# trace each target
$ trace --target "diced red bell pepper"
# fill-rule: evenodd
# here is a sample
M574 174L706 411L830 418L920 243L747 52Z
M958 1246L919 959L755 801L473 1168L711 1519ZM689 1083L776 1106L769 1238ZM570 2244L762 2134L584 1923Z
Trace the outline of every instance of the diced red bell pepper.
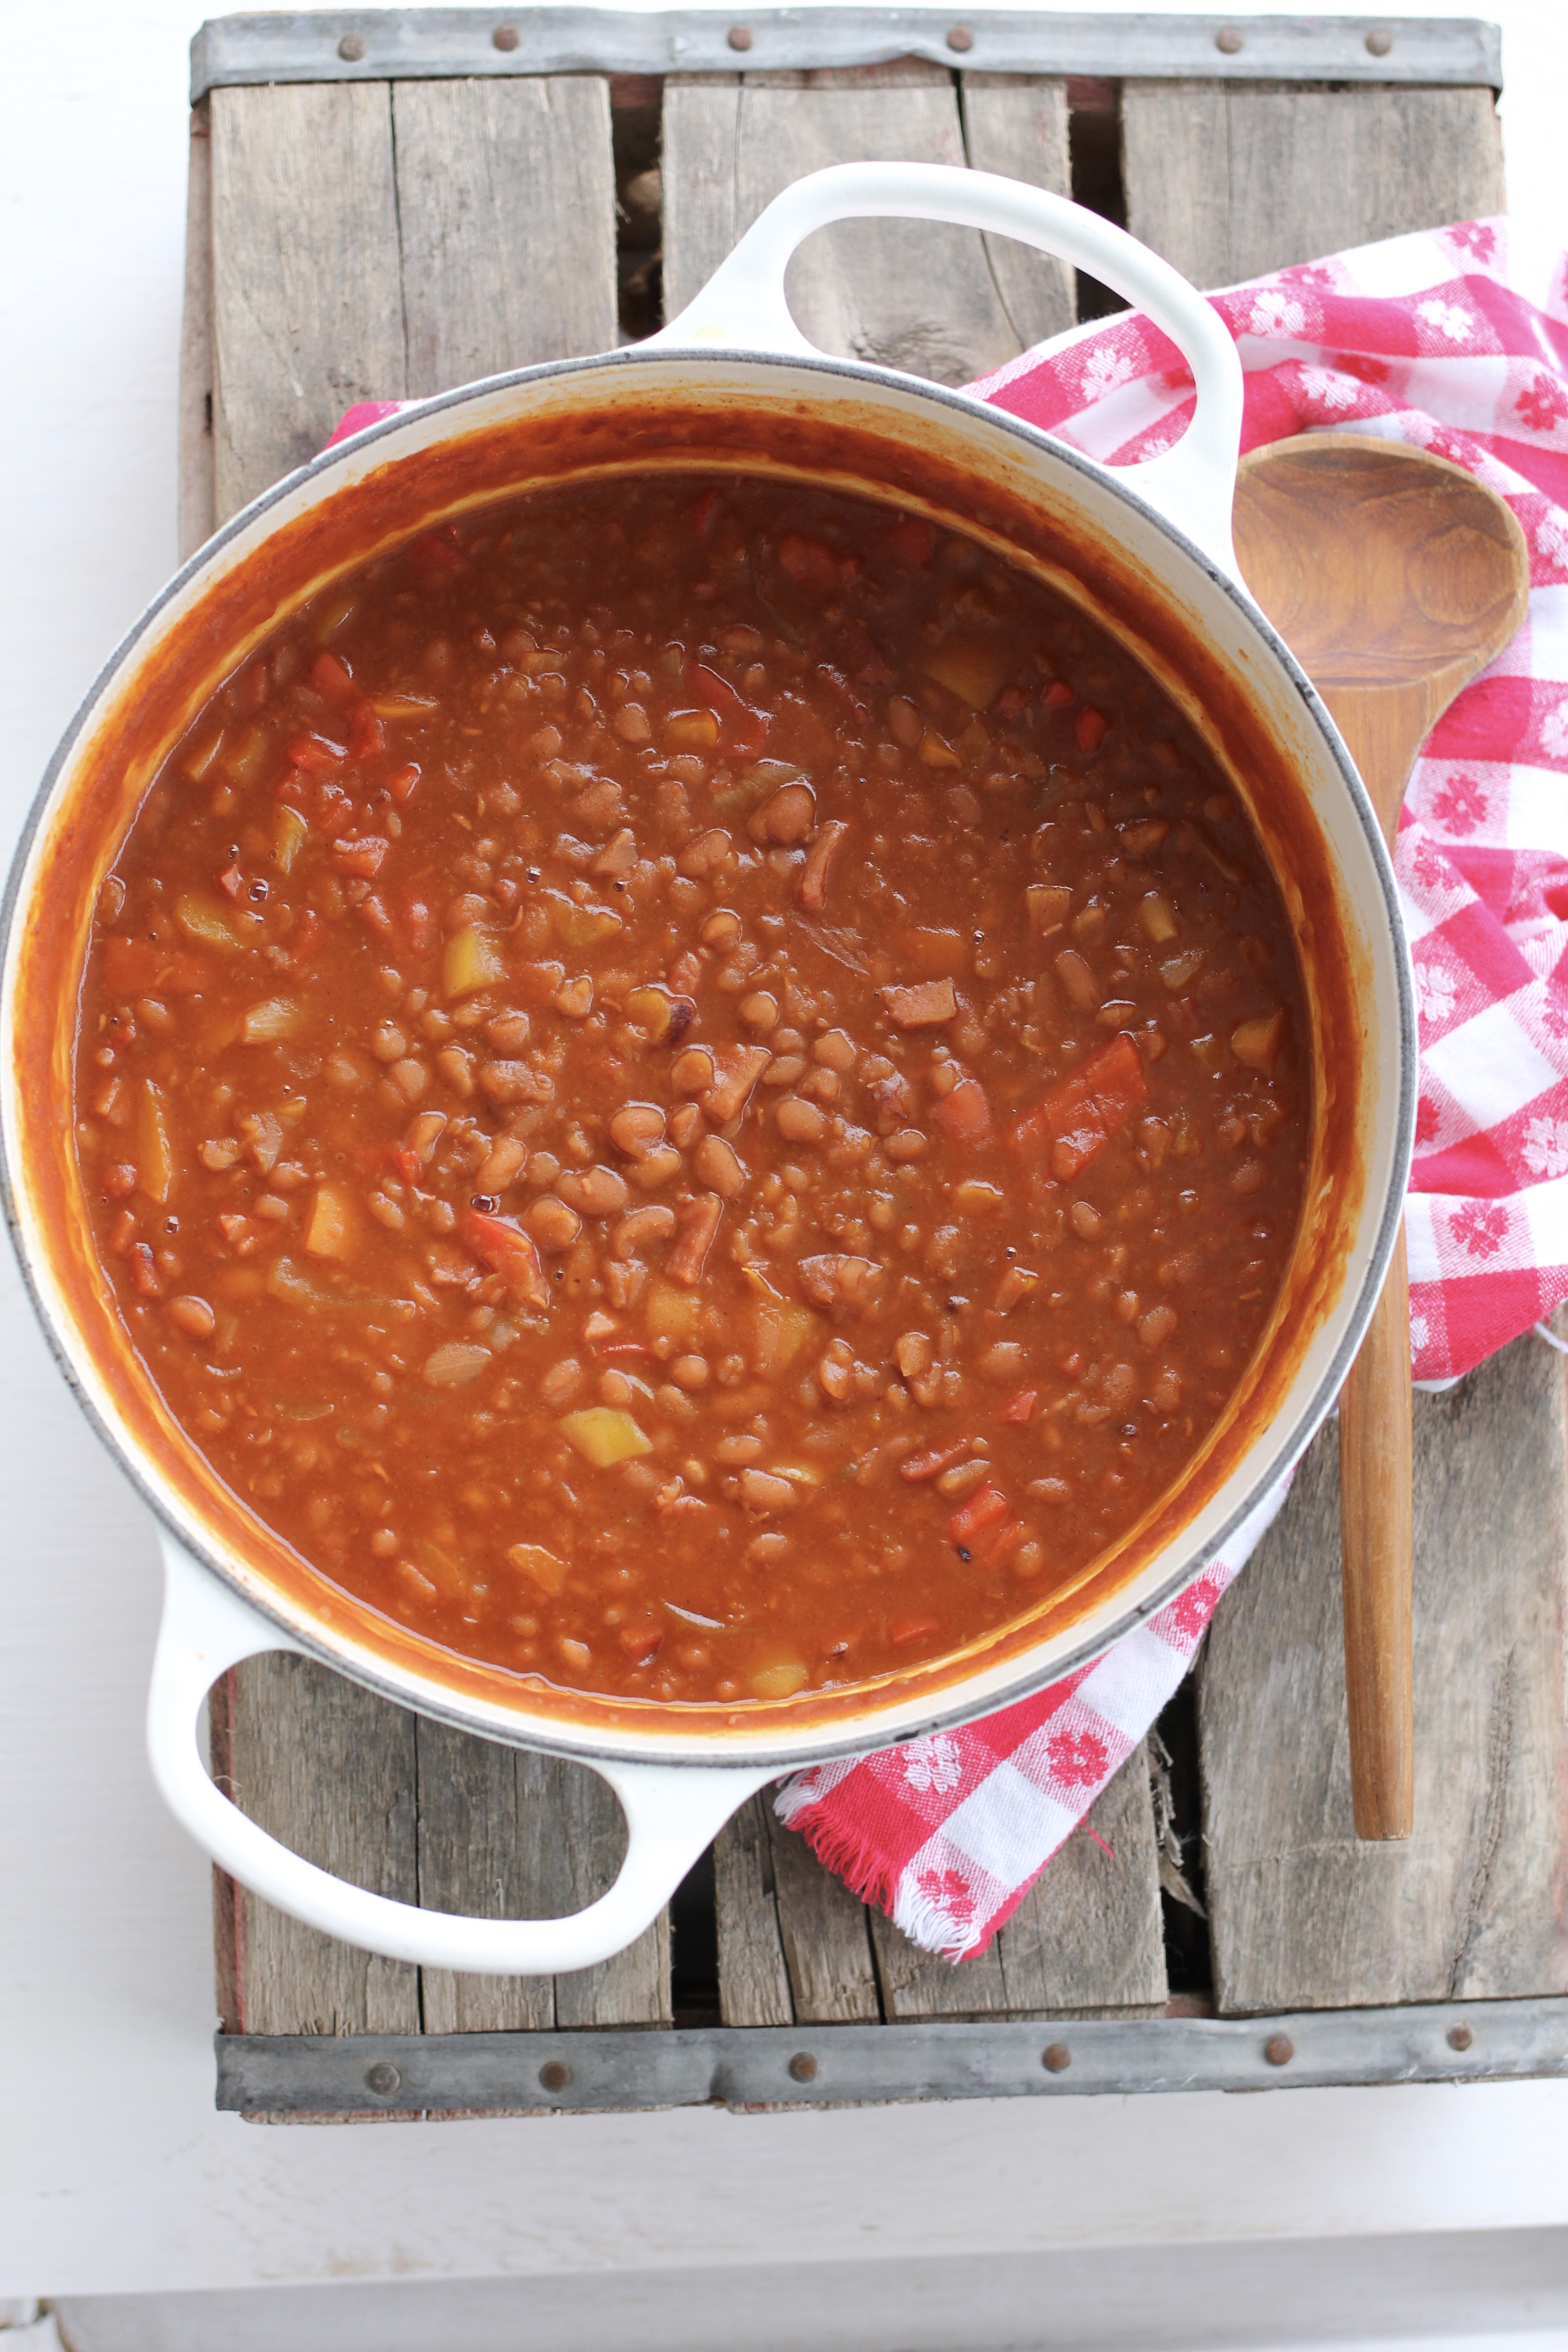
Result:
M1046 688L1041 698L1044 706L1048 709L1062 709L1071 704L1076 699L1072 688L1064 680L1058 679L1052 681Z
M308 793L300 771L289 767L274 787L276 797L300 810L307 805Z
M331 859L338 870L363 878L374 878L391 845L384 836L367 835L355 836L345 835L333 840L331 845Z
M380 756L385 750L384 728L378 714L368 701L361 701L350 714L347 751L350 761L362 761Z
M966 1076L949 1094L933 1104L931 1115L935 1122L952 1140L968 1142L980 1140L991 1132L991 1115L986 1095L977 1080Z
M765 742L771 722L770 716L748 704L729 681L704 663L692 659L688 662L685 675L688 690L714 714L720 722L724 749L738 752L758 753Z
M930 1479L967 1456L971 1451L971 1442L965 1438L945 1446L931 1448L907 1457L900 1465L900 1475L908 1482L918 1483Z
M970 1546L973 1563L986 1569L1001 1565L1026 1533L1023 1523L1008 1520L1003 1524L984 1529Z
M626 1627L620 1633L620 1644L635 1664L643 1664L650 1663L662 1645L664 1636L663 1630L656 1626Z
M288 951L291 961L296 964L307 961L318 951L326 938L325 923L314 908L307 907L300 912L288 936Z
M1000 1424L1026 1426L1032 1419L1039 1392L1034 1389L1021 1389L1003 1403L996 1412L995 1419Z
M1109 721L1105 715L1089 706L1085 706L1079 713L1075 725L1076 739L1081 751L1090 754L1098 751L1103 741L1109 727Z
M156 1299L163 1297L163 1285L158 1275L151 1247L146 1243L136 1243L126 1253L131 1267L133 1285L138 1293L146 1297Z
M407 803L420 780L421 771L417 763L409 763L396 770L386 781L386 787L393 798L400 806Z
M721 494L716 486L704 490L694 502L690 509L690 518L698 538L706 539L720 506Z
M417 1152L412 1147L405 1145L393 1149L389 1154L392 1162L405 1181L412 1186L417 1184L423 1173L423 1164Z
M985 1485L956 1508L948 1521L948 1535L957 1544L969 1548L977 1535L1008 1518L1009 1507L1005 1496L994 1486Z
M1024 1156L1047 1161L1050 1175L1058 1181L1068 1182L1125 1124L1148 1093L1142 1060L1132 1040L1124 1034L1114 1038L1054 1087L1037 1107L1016 1123L1007 1138L1013 1150Z
M346 664L328 650L319 655L309 674L309 682L312 689L332 704L345 704L353 698L354 690L352 674Z
M889 1642L895 1646L904 1646L917 1640L929 1639L942 1631L939 1621L927 1618L911 1618L895 1622L889 1626Z
M331 841L350 831L356 820L354 805L351 799L336 785L327 784L321 788L319 795L317 830L322 838Z
M539 1254L531 1238L512 1221L471 1209L461 1219L458 1229L462 1241L487 1266L502 1276L511 1296L522 1304L540 1308L547 1307L550 1299Z
M340 745L315 732L310 732L291 740L286 747L286 757L292 766L309 773L330 773L342 766L347 756L346 746Z

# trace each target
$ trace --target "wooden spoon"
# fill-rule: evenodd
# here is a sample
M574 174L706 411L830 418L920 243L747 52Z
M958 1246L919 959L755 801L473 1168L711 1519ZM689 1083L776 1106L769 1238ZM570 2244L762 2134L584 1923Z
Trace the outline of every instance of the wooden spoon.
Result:
M1528 551L1521 527L1502 500L1454 464L1398 442L1336 433L1295 438L1254 450L1241 465L1234 516L1237 555L1248 587L1313 680L1357 763L1391 850L1409 772L1425 740L1458 692L1500 652L1524 620L1529 598ZM1412 1640L1412 1430L1407 1277L1403 1229L1386 1282L1339 1403L1344 1630L1354 1823L1362 1840L1404 1839L1412 1832L1414 1803Z

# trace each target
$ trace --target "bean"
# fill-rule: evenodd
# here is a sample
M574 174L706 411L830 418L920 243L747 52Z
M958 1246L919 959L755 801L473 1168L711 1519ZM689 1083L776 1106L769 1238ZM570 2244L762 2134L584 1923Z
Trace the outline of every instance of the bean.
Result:
M715 1458L724 1465L739 1465L754 1462L763 1451L763 1439L752 1434L742 1433L725 1437L715 1447Z
M797 1054L776 1054L763 1077L762 1083L771 1088L793 1086L805 1074L807 1066L805 1058Z
M932 1360L931 1341L924 1332L911 1331L901 1336L896 1344L894 1351L895 1361L901 1375L908 1379L921 1375L929 1370Z
M912 749L920 744L926 731L924 718L915 704L905 697L896 695L889 698L887 711L888 725L896 740L906 749Z
M374 1191L368 1195L366 1205L373 1217L387 1230L401 1231L405 1229L405 1213L399 1204L384 1192Z
M1175 1328L1179 1318L1176 1310L1168 1304L1162 1303L1147 1310L1136 1322L1136 1334L1142 1345L1152 1349L1161 1345Z
M845 1076L853 1068L858 1053L853 1041L843 1029L833 1029L817 1037L812 1047L812 1058L818 1064Z
M744 998L738 1008L739 1019L749 1027L761 1032L766 1032L773 1028L779 1019L779 1006L776 999L766 991L755 992Z
M167 1310L171 1321L184 1336L199 1340L210 1338L216 1328L216 1314L205 1299L193 1295L181 1295L169 1301Z
M657 1190L679 1173L682 1164L680 1153L671 1145L663 1145L647 1153L634 1168L634 1180L640 1190L649 1191Z
M818 1142L826 1132L827 1121L826 1115L818 1107L797 1097L786 1097L778 1104L774 1117L779 1134L791 1142Z
M689 1149L705 1132L701 1110L696 1103L683 1101L670 1112L668 1123L668 1132L671 1142L681 1150Z
M374 1058L384 1064L396 1063L407 1051L407 1040L404 1032L391 1022L384 1022L373 1032L369 1041L369 1049Z
M393 1558L400 1548L400 1538L391 1528L381 1528L370 1537L369 1548L373 1555L379 1559Z
M778 846L794 845L805 840L814 828L816 814L816 796L808 784L794 782L780 788L753 814L747 825L752 840Z
M729 909L721 908L707 918L700 929L700 937L704 945L718 948L731 947L741 937L742 926L739 915Z
M629 1211L617 1223L611 1237L612 1255L618 1260L629 1259L642 1250L667 1239L674 1233L677 1222L674 1211L665 1205L649 1205Z
M1262 1188L1266 1179L1266 1171L1262 1163L1254 1158L1241 1162L1230 1178L1229 1189L1234 1194L1245 1196L1255 1193Z
M680 850L676 860L678 873L686 879L700 879L717 871L731 860L734 849L730 835L721 828L713 828L698 836Z
M709 1378L709 1368L705 1358L699 1354L689 1354L677 1359L670 1367L670 1379L681 1391L695 1392L705 1386Z
M1071 1203L1068 1213L1068 1221L1075 1234L1085 1239L1093 1239L1102 1231L1103 1220L1100 1213L1089 1202L1079 1200Z
M662 1108L653 1104L636 1102L625 1106L610 1118L607 1130L610 1139L619 1150L634 1160L643 1159L662 1142L667 1118Z
M500 1055L508 1055L520 1054L528 1042L531 1031L530 1016L520 1008L497 1015L485 1024L485 1033L488 1040Z
M442 1078L459 1097L466 1099L471 1097L475 1090L474 1071L474 1056L460 1047L448 1045L436 1055L436 1068ZM489 1065L491 1068L513 1068L522 1066L518 1065Z
M565 1251L576 1240L582 1230L582 1221L574 1210L557 1198L544 1196L535 1201L530 1208L524 1221L529 1232L542 1248L554 1252Z
M946 1498L956 1499L973 1491L986 1481L991 1475L991 1465L986 1457L981 1456L955 1465L939 1475L934 1481L935 1490Z
M929 1147L926 1136L919 1129L904 1128L886 1139L882 1146L887 1158L896 1164L908 1164L923 1156Z
M798 885L797 894L800 904L809 911L821 911L825 908L831 866L839 847L848 832L848 825L837 819L823 824L817 831L809 847Z
M595 876L618 879L630 874L638 863L637 846L635 836L629 828L623 827L593 860L589 870Z
M419 1098L426 1089L429 1080L429 1073L422 1063L409 1056L395 1062L388 1075L405 1101L412 1103Z
M527 1165L528 1154L526 1146L515 1137L498 1137L476 1173L476 1184L479 1193L491 1194L501 1192L521 1175Z
M625 1408L632 1403L636 1393L629 1380L623 1373L611 1370L602 1374L598 1383L598 1392L601 1402L609 1406Z
M578 975L564 982L555 992L551 1001L555 1010L567 1018L577 1020L585 1019L594 1008L594 982L589 975Z
M625 1179L616 1171L601 1164L581 1172L564 1171L556 1181L556 1194L569 1207L588 1215L599 1216L616 1213L626 1208L628 1196Z
M1098 1011L1102 1002L1101 994L1091 970L1083 956L1074 950L1064 950L1054 960L1054 966L1069 1003L1079 1011Z
M743 1189L748 1179L748 1171L729 1142L720 1137L710 1134L703 1137L697 1146L692 1158L693 1171L702 1184L725 1200L734 1200Z
M1173 1413L1179 1409L1182 1399L1182 1381L1173 1370L1167 1368L1161 1370L1151 1384L1150 1393L1152 1401L1163 1413Z
M713 1082L715 1066L712 1055L704 1047L690 1047L678 1055L670 1070L670 1082L675 1093L684 1096L694 1096L705 1091Z
M616 732L625 741L634 744L644 744L651 740L652 729L647 711L638 704L627 701L616 714L612 721Z
M770 1516L793 1510L798 1499L795 1486L787 1480L752 1467L748 1467L741 1471L738 1483L741 1500L747 1509L760 1516Z

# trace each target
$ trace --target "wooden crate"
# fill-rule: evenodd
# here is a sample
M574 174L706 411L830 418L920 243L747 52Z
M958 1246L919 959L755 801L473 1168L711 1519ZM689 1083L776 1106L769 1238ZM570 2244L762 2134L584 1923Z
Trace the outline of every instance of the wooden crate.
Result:
M1173 2054L1172 2009L1220 2017L1428 2006L1342 2030L1327 2076L1540 2071L1562 2055L1568 1764L1560 1673L1568 1582L1563 1362L1527 1339L1445 1397L1417 1400L1417 1832L1408 1846L1360 1847L1352 1832L1340 1642L1335 1440L1318 1440L1283 1516L1216 1622L1196 1684L1166 1724L1188 1877L1207 1893L1208 1934L1181 1899L1164 1745L1134 1756L983 1958L956 1969L922 1955L821 1868L760 1797L744 1808L668 1914L616 1960L556 1980L462 1978L372 1958L296 1924L220 1876L216 1889L224 2103L268 2116L573 2105L640 2105L677 2096L804 2097L962 2095L1018 2063L1025 2090L1304 2077L1264 2050L1303 2040L1298 2019ZM829 161L897 156L997 170L1096 203L1204 284L1220 282L1375 236L1501 208L1501 161L1485 28L1436 26L1421 54L1380 52L1375 25L1251 20L1240 57L1203 20L973 19L865 10L753 17L737 48L717 18L647 19L598 19L599 56L563 50L558 15L521 13L510 47L478 16L224 20L197 39L182 402L181 530L184 547L321 444L351 401L420 394L498 370L605 348L683 305L774 192ZM271 1656L236 1668L213 1695L214 1765L247 1811L299 1851L366 1886L436 1907L541 1917L580 1906L610 1882L623 1844L614 1800L585 1769L468 1738L395 1708L305 1661ZM1108 303L1058 262L961 230L863 222L814 238L790 274L796 315L821 345L957 383ZM1484 2033L1442 2005L1488 2001ZM1073 2043L1041 2038L1037 2021L1072 2019ZM588 2098L584 2035L605 2031ZM810 2026L812 2053L774 2046L780 2032ZM833 64L799 62L807 35Z

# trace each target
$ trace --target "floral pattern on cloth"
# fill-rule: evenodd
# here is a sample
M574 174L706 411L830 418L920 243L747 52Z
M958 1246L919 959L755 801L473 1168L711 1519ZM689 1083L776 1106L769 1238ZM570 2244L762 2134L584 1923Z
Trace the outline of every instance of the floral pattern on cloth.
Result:
M1423 749L1407 795L1394 862L1414 966L1421 1049L1416 1151L1406 1213L1415 1375L1439 1382L1468 1371L1568 1297L1568 253L1500 217L1399 237L1286 270L1208 298L1236 339L1246 379L1243 450L1306 431L1350 430L1407 441L1463 466L1506 499L1531 548L1529 620L1500 657L1458 698ZM956 1959L980 1954L1145 1734L1185 1673L1215 1607L1284 1500L1283 1479L1187 1591L1091 1664L997 1714L878 1753L798 1772L777 1792L777 1811L848 1884L923 1948ZM969 389L1105 465L1131 466L1177 441L1195 404L1191 375L1174 345L1142 314L1125 313L1022 355ZM377 402L349 411L334 441L404 405Z

